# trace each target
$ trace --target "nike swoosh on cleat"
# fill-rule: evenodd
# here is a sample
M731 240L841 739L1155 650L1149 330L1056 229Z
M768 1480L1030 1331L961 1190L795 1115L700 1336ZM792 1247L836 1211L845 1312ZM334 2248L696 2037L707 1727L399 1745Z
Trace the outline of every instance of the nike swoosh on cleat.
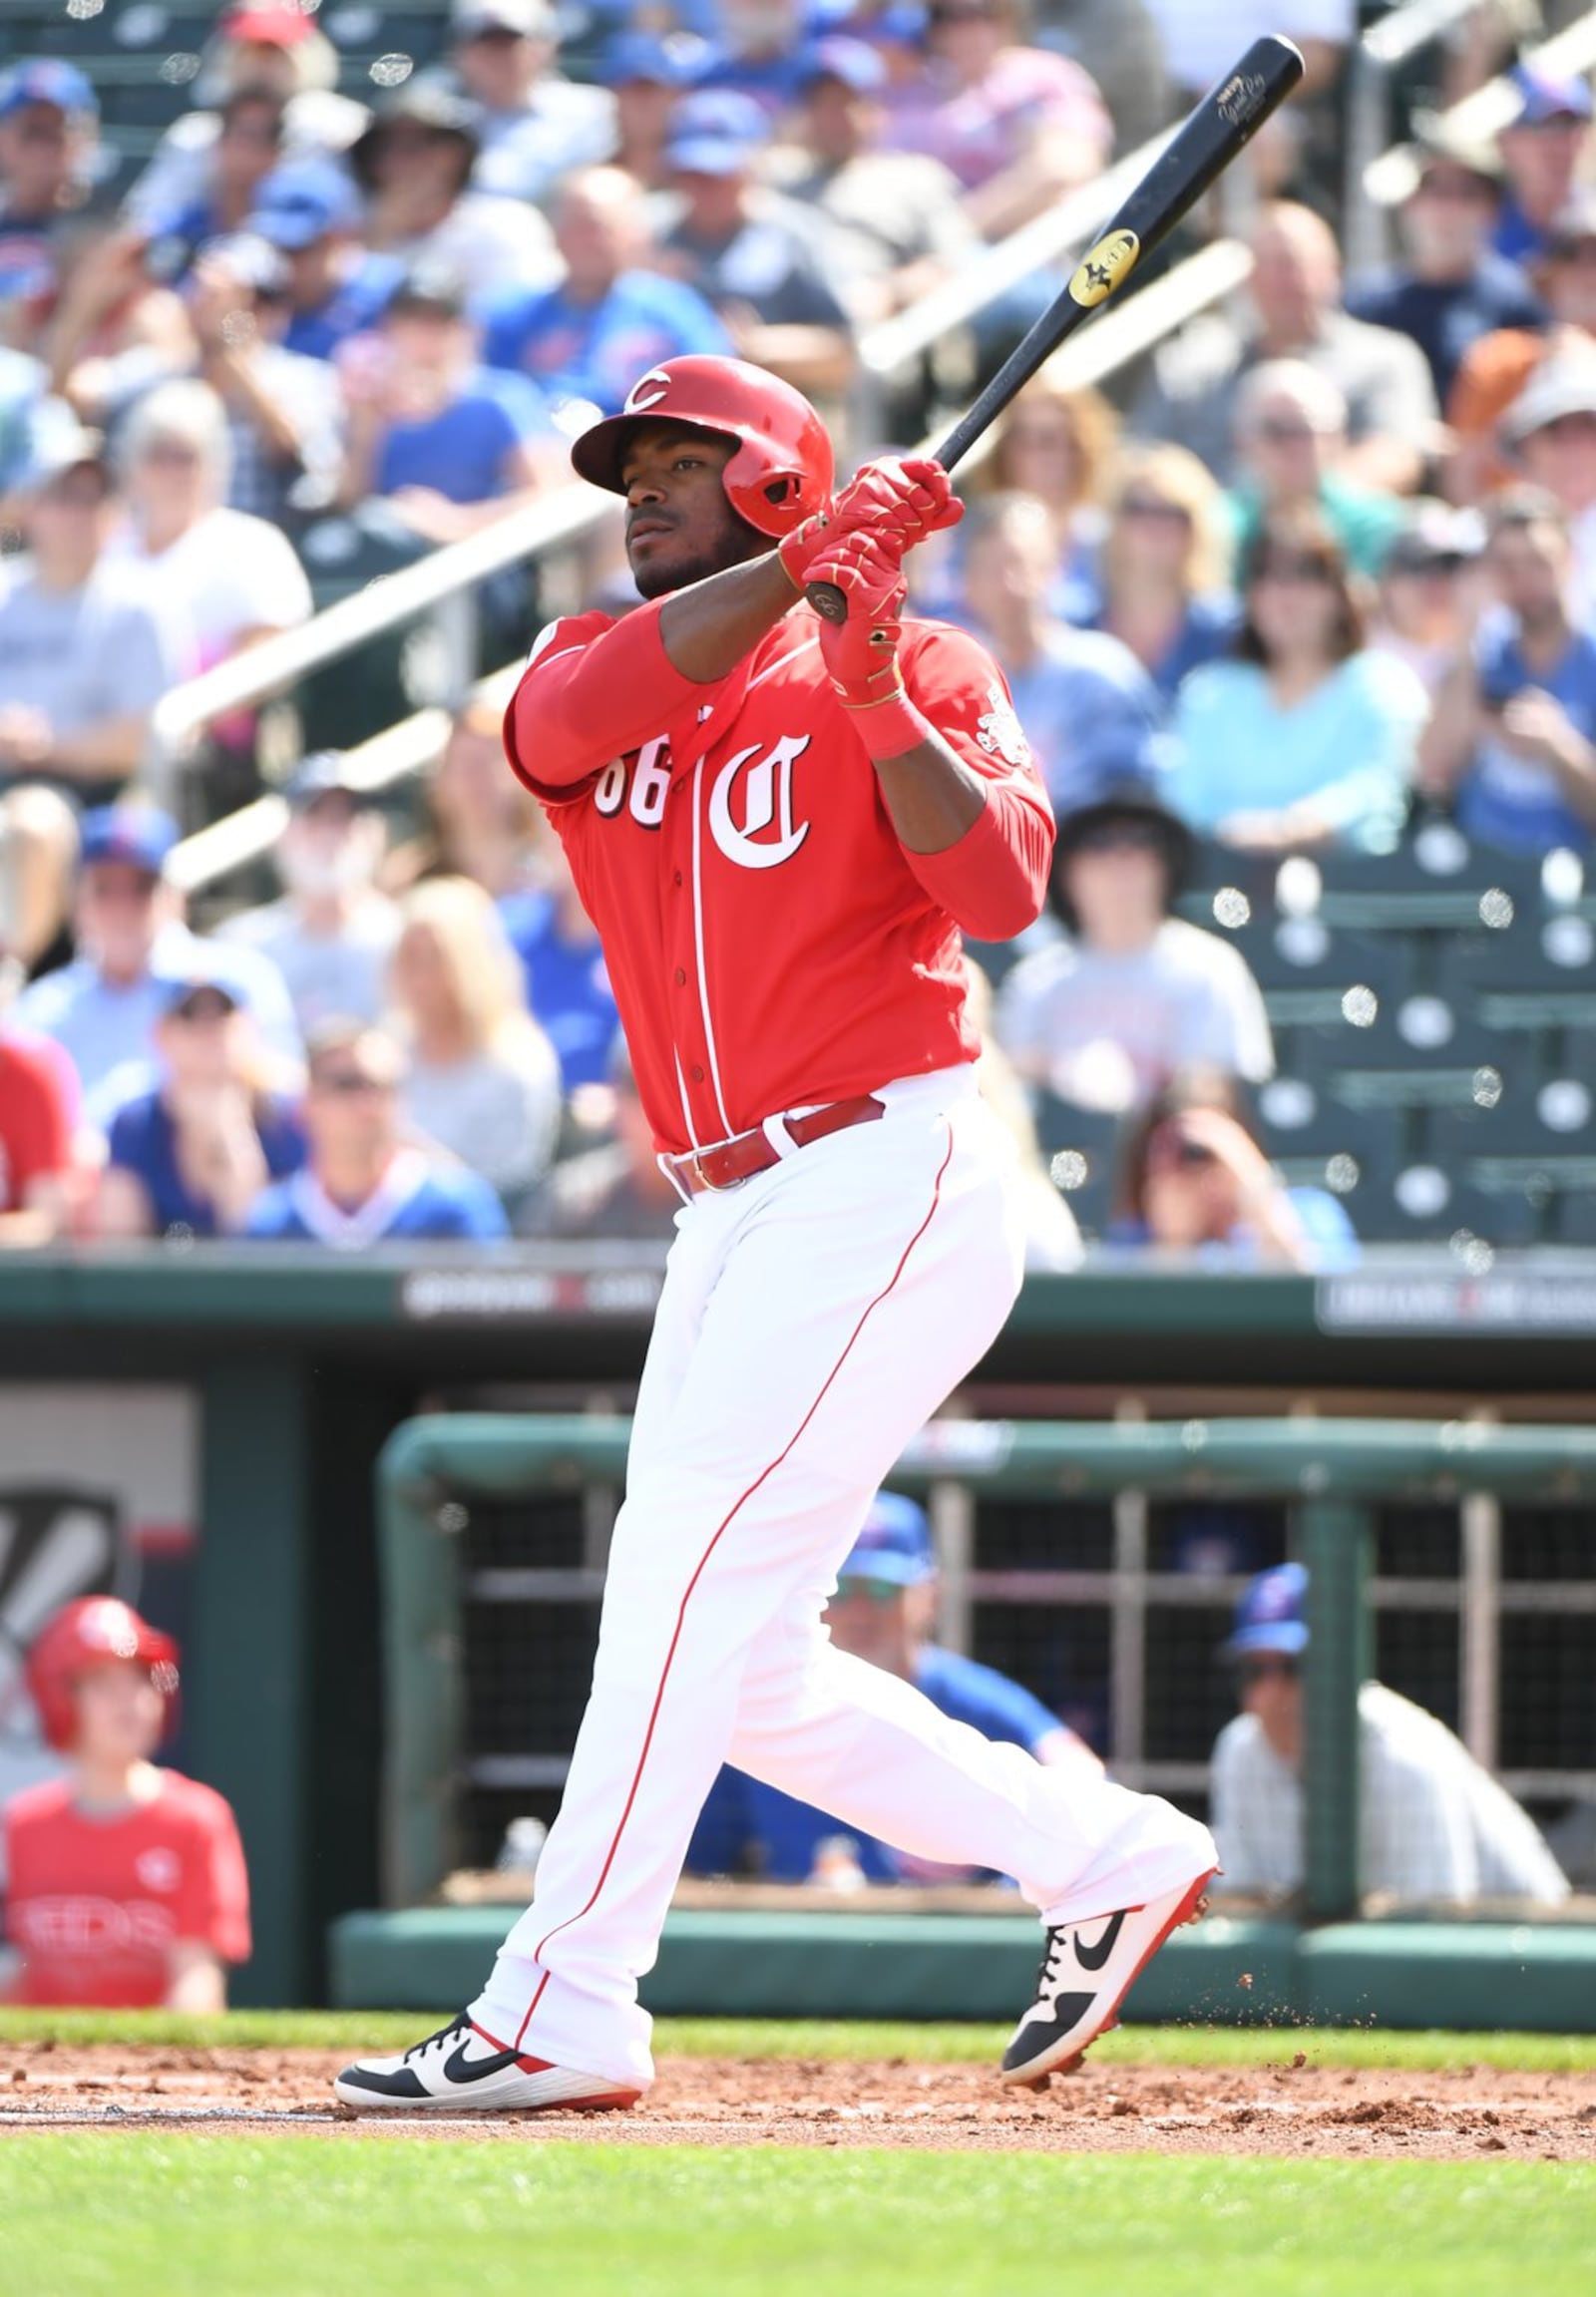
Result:
M1114 1948L1129 1910L1122 1910L1113 1916L1101 1938L1093 1945L1089 1946L1082 1942L1077 1929L1073 1941L1073 1951L1078 1964L1088 1972L1095 1973L1104 1968Z
M504 2051L492 2058L470 2061L467 2057L468 2043L462 2042L446 2062L443 2071L445 2080L452 2084L470 2084L521 2066L522 2062L514 2051Z

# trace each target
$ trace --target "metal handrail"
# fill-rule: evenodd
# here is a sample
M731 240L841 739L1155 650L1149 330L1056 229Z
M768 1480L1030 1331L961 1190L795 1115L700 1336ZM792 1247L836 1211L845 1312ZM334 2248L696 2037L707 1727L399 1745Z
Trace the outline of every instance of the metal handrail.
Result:
M1228 239L1211 243L1063 345L1042 371L1074 389L1097 383L1138 356L1197 312L1231 293L1251 272L1252 254L1240 241ZM283 798L272 794L256 800L184 840L171 859L173 882L190 895L261 859L274 845L288 816ZM428 707L347 753L344 770L352 787L373 795L431 767L440 755L451 723L445 709ZM520 663L497 670L472 688L472 700L507 706ZM966 471L978 466L993 444L990 432L966 460ZM928 437L918 451L930 452L936 440Z

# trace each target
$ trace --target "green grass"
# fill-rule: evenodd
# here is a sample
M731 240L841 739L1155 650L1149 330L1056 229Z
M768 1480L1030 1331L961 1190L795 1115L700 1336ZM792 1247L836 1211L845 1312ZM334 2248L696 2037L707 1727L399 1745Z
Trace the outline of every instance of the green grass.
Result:
M1596 2072L1596 2035L1401 2033L1362 2029L1166 2027L1125 2027L1094 2045L1093 2063L1246 2066L1272 2065L1302 2049L1315 2064L1345 2068L1383 2067L1430 2072L1477 2065L1554 2073ZM0 2047L38 2042L315 2048L352 2054L405 2047L445 2020L444 2013L234 2012L217 2021L151 2013L0 2009ZM942 2063L989 2062L1000 2055L1008 2030L995 2026L661 2019L654 2029L658 2054L761 2059L906 2059Z
M1495 2297L1518 2285L1549 2297L1588 2292L1596 2173L1563 2165L1330 2162L669 2148L283 2137L126 2135L12 2137L0 2149L5 2289L51 2297L424 2297L469 2286L475 2297L534 2291L581 2297L1206 2297L1225 2289L1244 2297Z

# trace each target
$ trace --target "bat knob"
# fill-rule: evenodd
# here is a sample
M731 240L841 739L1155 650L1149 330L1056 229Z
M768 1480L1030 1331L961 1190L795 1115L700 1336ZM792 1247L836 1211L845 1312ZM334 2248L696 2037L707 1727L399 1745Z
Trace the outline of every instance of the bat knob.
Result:
M825 580L814 580L806 585L805 594L807 601L816 613L834 624L846 623L848 611L846 595L839 585Z

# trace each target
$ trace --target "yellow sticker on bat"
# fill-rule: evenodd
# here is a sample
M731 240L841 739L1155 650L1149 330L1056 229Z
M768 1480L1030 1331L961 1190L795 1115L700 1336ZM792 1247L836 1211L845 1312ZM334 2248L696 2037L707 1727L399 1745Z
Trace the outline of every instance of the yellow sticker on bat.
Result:
M1069 283L1069 295L1079 305L1091 307L1101 303L1116 288L1138 259L1141 244L1135 232L1124 227L1110 232L1096 243L1077 268Z

